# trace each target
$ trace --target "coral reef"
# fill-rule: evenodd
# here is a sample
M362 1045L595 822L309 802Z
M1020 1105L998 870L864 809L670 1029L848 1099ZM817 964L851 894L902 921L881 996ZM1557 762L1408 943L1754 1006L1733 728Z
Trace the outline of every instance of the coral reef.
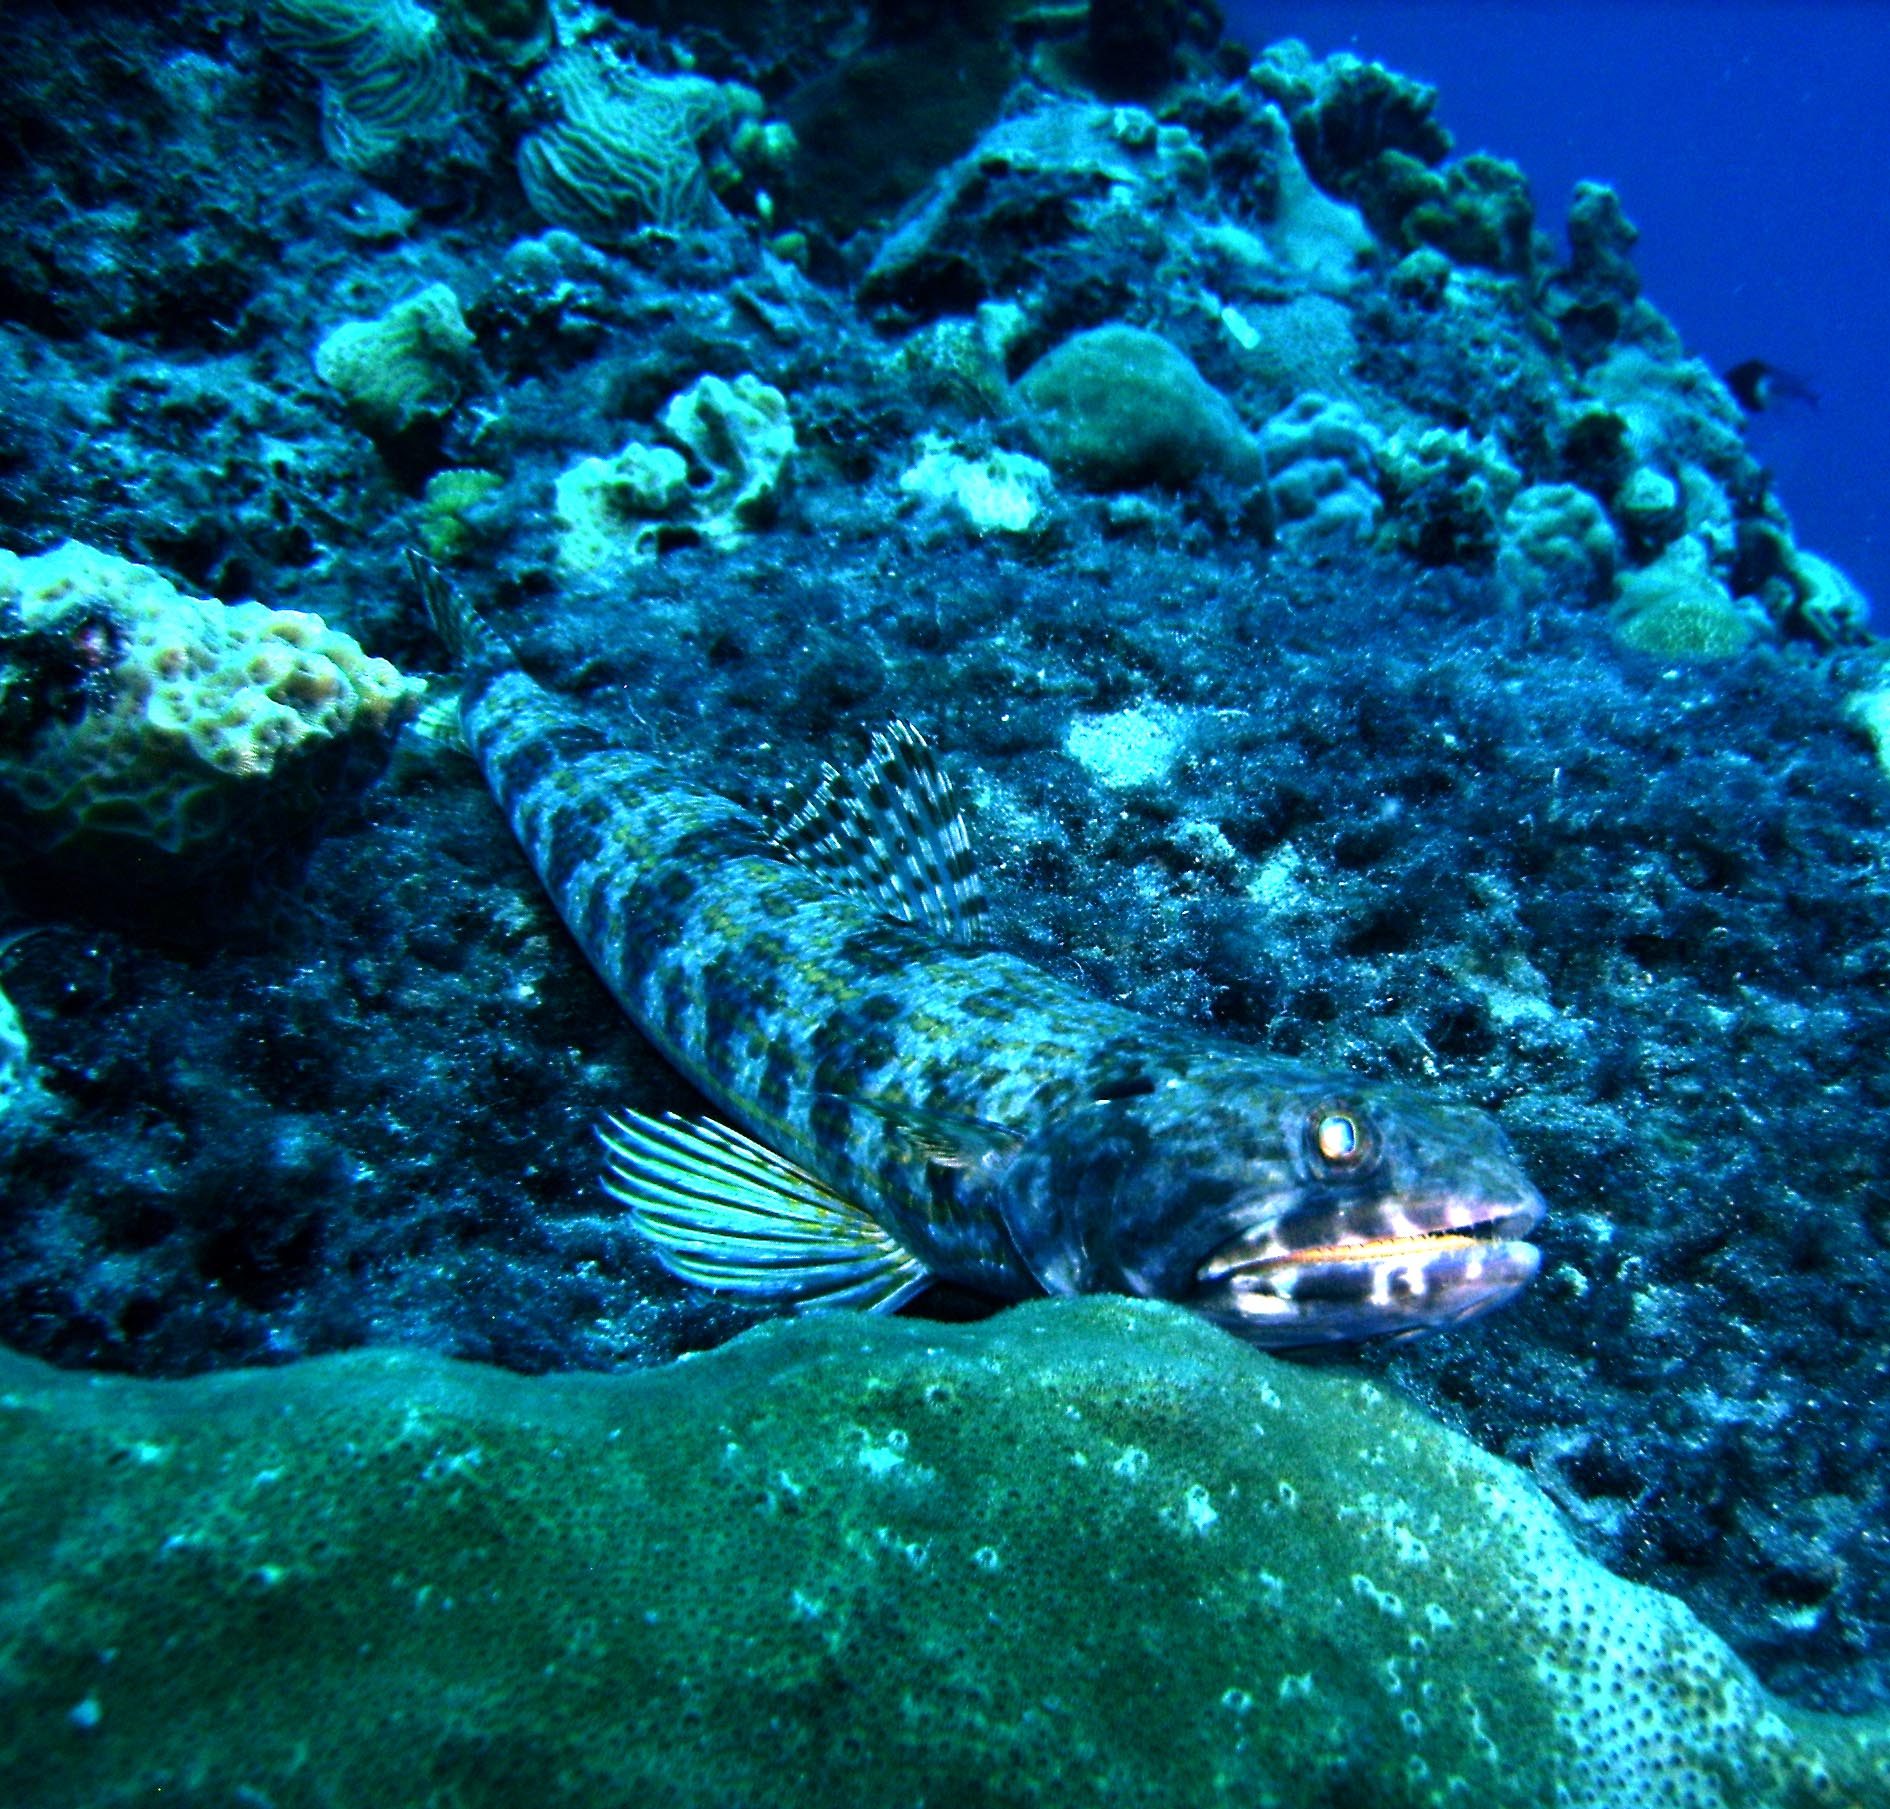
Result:
M1360 59L1215 44L1206 7L1148 8L1168 82L1128 105L1098 93L1082 9L1005 0L560 8L561 52L525 0L306 9L360 49L356 142L386 126L370 161L325 156L311 126L317 62L211 0L153 8L0 8L9 85L0 200L0 543L24 565L67 536L143 565L206 679L255 704L255 730L328 720L294 686L364 643L412 672L440 667L403 555L428 548L584 721L761 810L895 715L923 724L970 808L997 942L1113 998L1320 1068L1397 1080L1496 1111L1552 1206L1544 1275L1516 1309L1468 1334L1352 1355L1536 1477L1590 1557L1678 1596L1776 1690L1804 1704L1861 1710L1890 1700L1890 1560L1881 1541L1890 1301L1883 1177L1890 1108L1884 668L1854 585L1799 543L1735 401L1642 290L1620 201L1584 185L1560 249L1532 227L1519 174L1451 151L1430 90ZM35 1098L0 1115L0 1341L69 1366L179 1376L380 1343L542 1369L649 1367L727 1339L756 1315L674 1285L597 1205L591 1125L606 1108L701 1109L598 989L466 765L409 736L369 787L414 687L392 678L382 726L313 742L254 777L208 769L206 814L175 802L195 769L174 736L136 804L184 848L118 833L63 891L7 871L8 970ZM0 738L106 726L116 619L6 629ZM1107 488L1038 462L1022 376L1097 336L1124 333L1175 379L1084 411ZM440 286L445 360L358 359L365 410L309 365L335 325ZM39 1705L27 1738L81 1756L122 1710L105 1681ZM654 186L616 162L645 83L669 112ZM599 561L572 560L559 483L589 459ZM1195 410L1182 479L1134 477L1150 429ZM146 875L170 860L190 934L145 920ZM460 72L402 60L382 33L403 19ZM512 178L542 156L546 213ZM261 874L239 901L211 878Z
M650 1376L524 1379L416 1354L374 1353L184 1384L89 1382L0 1355L0 1440L9 1479L0 1543L10 1585L0 1619L12 1709L0 1731L0 1784L45 1802L81 1804L236 1790L286 1801L586 1805L656 1794L676 1805L886 1803L922 1779L929 1800L1431 1804L1441 1791L1493 1805L1745 1809L1878 1800L1890 1784L1890 1728L1882 1715L1844 1727L1777 1703L1685 1609L1586 1560L1528 1481L1372 1383L1270 1363L1169 1308L1099 1300L1024 1308L980 1329L813 1317L763 1329L706 1359Z
M1593 496L1571 484L1535 485L1517 494L1503 517L1501 539L1496 558L1499 587L1509 603L1534 612L1559 601L1579 607L1606 601L1613 589L1618 554L1617 537L1607 515Z
M1430 426L1416 433L1404 428L1392 436L1379 454L1383 487L1392 515L1392 530L1403 546L1424 564L1485 569L1494 556L1500 524L1521 483L1521 475L1491 440L1476 441L1464 432Z
M1425 179L1426 172L1443 161L1451 149L1451 138L1435 117L1437 92L1424 84L1344 52L1316 63L1297 41L1271 46L1250 71L1255 86L1280 106L1290 123L1298 149L1314 179L1327 191L1357 205L1382 241L1399 242L1406 213L1442 185Z
M934 434L922 441L919 458L899 479L900 490L927 506L950 509L976 532L1027 533L1040 525L1053 480L1051 471L1043 462L1019 453L995 451L975 460L953 450L947 441Z

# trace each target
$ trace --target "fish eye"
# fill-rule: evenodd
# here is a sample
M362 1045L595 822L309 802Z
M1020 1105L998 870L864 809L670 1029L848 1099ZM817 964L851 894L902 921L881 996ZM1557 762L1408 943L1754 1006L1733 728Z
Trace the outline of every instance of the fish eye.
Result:
M1344 1109L1330 1108L1316 1114L1311 1121L1311 1144L1321 1163L1331 1169L1344 1170L1356 1167L1367 1155L1367 1139L1363 1126L1354 1114Z

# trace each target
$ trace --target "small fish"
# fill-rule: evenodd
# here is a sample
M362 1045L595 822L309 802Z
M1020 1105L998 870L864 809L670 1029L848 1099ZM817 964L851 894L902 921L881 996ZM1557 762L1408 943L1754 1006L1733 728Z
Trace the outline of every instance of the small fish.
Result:
M416 558L434 624L463 666L460 731L551 899L611 993L648 1038L733 1124L620 1112L603 1125L607 1189L666 1268L690 1284L793 1305L894 1309L937 1280L998 1300L1109 1291L1173 1300L1265 1347L1355 1341L1454 1325L1510 1301L1536 1274L1540 1254L1526 1239L1544 1209L1488 1115L1391 1086L1320 1073L1109 1004L981 941L983 897L952 790L918 731L892 723L852 773L827 768L810 795L773 825L603 735L524 674L503 640Z
M1723 380L1739 405L1748 414L1767 412L1785 403L1801 404L1816 409L1820 403L1817 393L1807 381L1762 360L1744 360L1725 372Z

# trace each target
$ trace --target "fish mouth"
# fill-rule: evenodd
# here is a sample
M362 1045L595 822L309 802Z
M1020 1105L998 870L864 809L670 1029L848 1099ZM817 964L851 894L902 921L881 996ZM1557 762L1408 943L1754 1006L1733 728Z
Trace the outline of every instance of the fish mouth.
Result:
M1488 1207L1453 1200L1421 1215L1406 1208L1378 1233L1321 1227L1328 1235L1295 1243L1290 1219L1257 1228L1217 1250L1197 1271L1197 1281L1206 1309L1264 1343L1284 1345L1399 1335L1463 1322L1506 1304L1536 1277L1542 1254L1527 1238L1544 1213L1539 1197ZM1410 1223L1420 1215L1441 1220L1429 1230Z

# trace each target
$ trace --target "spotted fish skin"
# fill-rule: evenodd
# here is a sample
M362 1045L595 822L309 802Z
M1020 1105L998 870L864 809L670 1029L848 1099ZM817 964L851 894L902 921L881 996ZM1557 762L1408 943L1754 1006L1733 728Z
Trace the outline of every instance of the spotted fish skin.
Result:
M558 912L618 1003L667 1059L733 1122L879 1226L921 1273L997 1298L1106 1289L1176 1298L1262 1344L1374 1337L1456 1321L1510 1298L1535 1271L1534 1248L1516 1241L1542 1210L1486 1115L1286 1064L1107 1003L999 949L957 945L838 886L785 851L775 831L731 800L613 742L524 674L479 618L431 599L467 667L458 715L465 741ZM1436 1239L1375 1267L1372 1249ZM1321 1152L1325 1136L1356 1136L1369 1148Z
M994 949L956 950L801 871L746 809L580 723L537 684L514 670L469 683L460 706L465 736L514 832L568 928L622 1008L681 1074L752 1134L886 1222L933 1273L1003 1297L1038 1292L1035 1281L991 1223L957 1210L952 1169L914 1158L895 1114L903 1107L977 1128L1031 1122L1142 1066L1164 1067L1170 1045L1188 1040Z

